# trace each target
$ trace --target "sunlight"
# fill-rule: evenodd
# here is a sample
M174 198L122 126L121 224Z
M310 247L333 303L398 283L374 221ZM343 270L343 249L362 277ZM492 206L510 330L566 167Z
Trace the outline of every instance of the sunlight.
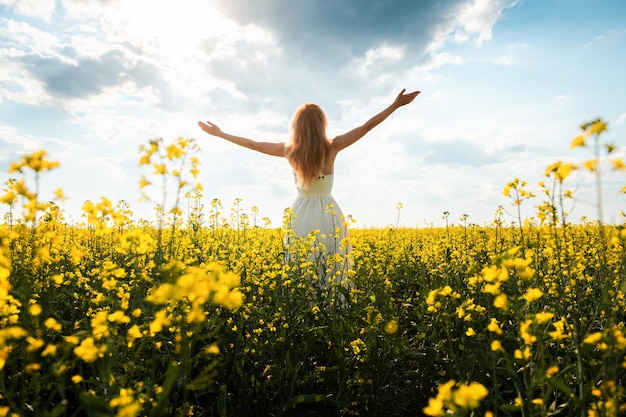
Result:
M220 15L208 2L200 0L187 0L175 2L154 2L147 0L124 2L119 10L120 20L128 24L123 28L134 39L141 40L161 51L164 56L184 56L197 48L201 40L213 37L225 37L236 29L236 24Z

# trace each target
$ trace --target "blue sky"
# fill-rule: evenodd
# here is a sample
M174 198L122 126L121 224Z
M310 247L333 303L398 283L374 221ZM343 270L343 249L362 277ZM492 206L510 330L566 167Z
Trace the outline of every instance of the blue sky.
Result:
M343 0L339 1L233 0L158 2L143 0L0 0L0 182L15 176L6 172L11 162L42 148L62 166L41 179L42 199L52 198L53 189L62 188L69 199L61 204L68 220L80 221L80 208L85 200L99 201L100 197L128 201L136 217L152 217L154 203L140 201L139 180L146 170L138 166L139 146L159 136L169 141L181 136L198 140L205 205L219 197L227 212L237 198L247 213L253 205L277 227L296 193L287 161L254 153L203 134L195 122L210 119L227 132L267 141L285 141L292 112L303 102L318 102L328 114L330 136L345 132L384 108L402 88L423 91L413 104L397 111L391 118L337 157L334 194L344 212L355 217L358 227L396 224L401 201L400 223L407 226L442 225L445 211L453 223L466 213L469 223L490 224L499 205L506 209L505 220L515 221L515 209L501 191L514 178L525 180L536 194L546 166L558 160L578 163L591 157L590 149L569 149L570 140L579 133L579 124L601 117L610 125L602 140L617 144L616 156L624 158L626 141L626 2L619 0ZM576 171L565 183L577 196L567 207L571 220L597 217L593 179L589 172ZM626 184L624 173L614 172L603 168L604 220L619 223L626 200L618 191ZM535 216L538 199L523 205L523 216Z

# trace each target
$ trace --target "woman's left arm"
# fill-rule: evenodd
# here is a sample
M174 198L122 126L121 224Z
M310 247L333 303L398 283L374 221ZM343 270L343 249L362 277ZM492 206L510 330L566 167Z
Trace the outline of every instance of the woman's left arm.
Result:
M377 114L372 117L362 125L342 135L336 137L333 141L333 147L335 147L337 152L351 145L363 137L371 130L389 117L397 109L412 102L419 93L420 95L420 90L405 94L406 89L403 89L397 96L392 104Z

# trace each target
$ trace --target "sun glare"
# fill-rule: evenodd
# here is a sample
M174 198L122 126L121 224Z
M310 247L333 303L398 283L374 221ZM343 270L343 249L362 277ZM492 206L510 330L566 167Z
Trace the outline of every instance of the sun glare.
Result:
M159 50L166 56L186 55L197 48L199 43L205 38L225 36L234 29L235 24L222 16L206 1L198 0L186 0L174 2L155 2L146 0L121 3L119 20L125 23L124 30L134 39L143 41Z

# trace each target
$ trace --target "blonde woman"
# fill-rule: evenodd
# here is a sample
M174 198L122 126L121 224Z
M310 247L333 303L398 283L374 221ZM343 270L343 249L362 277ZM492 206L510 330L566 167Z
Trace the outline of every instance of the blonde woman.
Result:
M305 237L317 230L317 242L321 243L323 252L334 253L346 251L342 241L347 235L347 231L341 210L331 194L333 183L334 165L338 153L356 142L400 107L411 103L420 92L405 93L404 88L389 106L361 125L343 134L331 139L326 136L327 120L322 108L315 104L307 103L297 109L292 119L290 139L286 142L263 142L225 133L215 124L209 121L197 123L201 129L207 133L244 147L269 155L286 158L293 170L298 194L292 206L291 230L299 237Z

